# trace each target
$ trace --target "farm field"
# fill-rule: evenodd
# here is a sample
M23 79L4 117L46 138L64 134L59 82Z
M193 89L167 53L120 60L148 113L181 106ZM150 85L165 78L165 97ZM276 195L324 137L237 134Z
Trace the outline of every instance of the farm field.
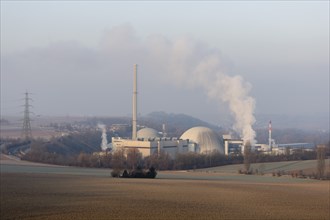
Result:
M289 161L277 162L257 163L251 164L251 169L255 170L257 169L265 174L271 174L272 172L283 171L288 172L293 171L297 171L301 170L304 171L309 172L313 171L316 172L317 162L316 160L303 160L299 161ZM198 171L205 172L228 173L238 173L238 170L243 168L242 164L239 164L235 165L229 165L210 168L203 169L199 169ZM325 159L326 168L325 172L330 172L330 159Z
M172 171L160 172L155 179L131 179L111 178L107 169L93 169L36 165L32 165L27 162L23 165L5 163L2 159L1 168L1 219L329 219L329 181L321 181L283 177L240 175L232 173L202 172L176 172Z

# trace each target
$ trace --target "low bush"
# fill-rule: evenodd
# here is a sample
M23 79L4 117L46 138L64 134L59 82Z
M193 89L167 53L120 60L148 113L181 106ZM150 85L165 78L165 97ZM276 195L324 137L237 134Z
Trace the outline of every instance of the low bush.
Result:
M120 172L121 174L120 170L114 169L116 170L112 170L111 172L111 176L114 177L120 177Z

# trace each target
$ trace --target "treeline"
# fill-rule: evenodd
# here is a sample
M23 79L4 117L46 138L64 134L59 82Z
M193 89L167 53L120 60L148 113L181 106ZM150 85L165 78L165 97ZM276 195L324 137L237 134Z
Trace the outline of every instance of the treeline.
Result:
M153 167L159 170L177 170L196 169L212 167L226 165L247 163L246 162L243 155L227 156L216 151L210 154L200 154L191 152L177 155L176 159L172 159L166 152L161 152L160 155L154 154L147 157L143 158L141 153L136 149L129 149L128 151L118 150L112 153L108 152L100 153L92 153L82 152L75 156L67 156L56 154L57 153L41 152L42 151L27 154L22 159L31 161L73 166L97 168L109 168L122 170L124 169L133 170L138 166L146 169ZM300 160L307 160L316 159L316 152L305 152L297 152L291 155L265 155L252 153L249 157L249 163L272 162Z
M6 154L10 154L11 152L15 152L19 150L21 148L26 147L24 146L29 147L32 141L28 140L18 139L14 139L9 141L7 140L1 139L0 142L1 148L1 152L2 152Z
M241 164L246 163L242 154L226 156L216 151L210 154L200 154L191 152L177 155L176 159L172 159L167 153L163 152L158 155L156 154L143 158L141 153L136 149L131 149L127 151L118 150L112 153L97 153L100 149L100 141L101 131L93 131L93 132L74 134L58 138L54 138L50 141L38 140L34 140L30 142L18 141L9 143L2 151L6 153L18 149L26 149L29 144L29 149L21 156L23 160L61 165L88 167L94 167L120 169L133 169L138 166L145 168L154 167L158 170L172 170L195 169L234 164ZM289 153L280 155L272 155L258 154L252 151L249 155L249 163L271 162L316 159L317 157L316 151L304 151L300 150L292 154ZM330 142L327 143L326 157L330 157Z
M63 137L55 138L50 139L52 140L46 141L41 139L37 139L30 142L29 146L30 146L29 150L22 155L21 156L23 160L25 160L44 163L48 163L62 165L77 165L81 164L77 162L78 156L81 154L91 155L92 153L100 150L101 140L101 131L87 131L89 132L75 133ZM7 146L6 151L10 151Z
M308 131L300 129L279 129L273 128L272 131L272 138L275 139L275 140L277 144L290 143L312 143L316 145L319 144L327 144L329 141L329 132L317 131ZM260 143L268 143L269 134L267 129L256 129L257 142Z

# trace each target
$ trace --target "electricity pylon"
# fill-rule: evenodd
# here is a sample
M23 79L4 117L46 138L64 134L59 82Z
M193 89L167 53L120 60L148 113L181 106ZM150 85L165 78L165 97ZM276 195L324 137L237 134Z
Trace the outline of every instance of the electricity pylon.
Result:
M29 103L29 101L33 99L29 98L29 94L27 91L25 94L25 95L24 116L23 121L22 135L25 140L31 140L32 138L31 124L30 121L31 121L30 117L30 113L29 109L31 106Z

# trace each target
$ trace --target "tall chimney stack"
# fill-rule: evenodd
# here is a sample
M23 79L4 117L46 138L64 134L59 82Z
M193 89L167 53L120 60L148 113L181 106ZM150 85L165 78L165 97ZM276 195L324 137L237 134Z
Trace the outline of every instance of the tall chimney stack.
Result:
M269 146L271 151L272 149L272 133L271 135L272 131L272 125L270 120L269 123Z
M134 71L133 94L133 107L132 124L132 139L135 140L137 139L137 64L134 64Z

